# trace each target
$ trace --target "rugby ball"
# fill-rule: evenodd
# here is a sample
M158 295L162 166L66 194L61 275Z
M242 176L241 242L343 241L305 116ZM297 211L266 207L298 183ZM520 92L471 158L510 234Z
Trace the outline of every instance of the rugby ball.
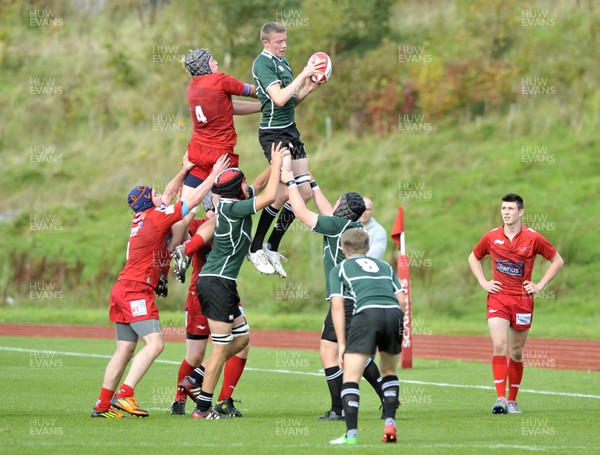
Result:
M331 76L332 72L332 65L330 57L326 53L322 52L316 52L310 57L309 62L313 63L317 66L317 71L311 76L311 80L319 84L322 84L327 82Z

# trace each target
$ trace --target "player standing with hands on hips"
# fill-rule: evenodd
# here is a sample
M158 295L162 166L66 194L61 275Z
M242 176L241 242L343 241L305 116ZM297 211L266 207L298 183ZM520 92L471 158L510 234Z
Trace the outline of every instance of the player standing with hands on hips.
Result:
M271 145L280 143L290 149L294 175L303 199L307 201L312 197L306 151L295 122L295 108L319 85L310 78L318 70L315 62L310 61L299 75L294 79L289 63L284 56L287 48L287 33L284 25L274 22L268 22L261 29L261 41L264 47L262 51L253 63L252 72L258 98L262 105L262 119L259 129L259 141L267 160L271 162ZM279 185L276 201L265 208L262 212L250 250L248 258L260 272L267 274L277 273L284 279L287 275L281 264L281 259L286 260L278 251L281 239L295 218L294 214L287 202L287 195L285 185ZM263 244L267 232L279 212L279 217L267 242Z
M542 291L549 282L558 274L565 262L555 248L542 235L522 224L524 209L523 199L517 194L508 194L502 198L501 213L505 224L486 233L470 254L467 262L482 288L488 293L487 302L488 324L493 346L492 371L497 394L497 400L491 411L495 414L522 413L516 400L523 374L523 352L532 320L534 304L534 295ZM549 261L550 265L538 283L531 281L535 257L539 254ZM490 281L485 277L481 261L488 253L492 259L493 275ZM509 385L508 401L506 397L506 387L507 377ZM506 355L510 347L510 359L507 365Z

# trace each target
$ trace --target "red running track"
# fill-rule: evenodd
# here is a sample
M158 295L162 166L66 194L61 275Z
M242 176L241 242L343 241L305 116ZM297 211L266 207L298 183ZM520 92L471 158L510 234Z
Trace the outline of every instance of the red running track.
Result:
M529 338L524 354L525 365L546 368L600 371L600 341L592 340ZM476 336L430 335L413 335L413 356L420 359L457 360L490 362L492 354L491 342L488 337ZM58 337L79 338L93 338L114 339L114 327L104 326L39 325L35 324L4 324L0 325L0 336ZM320 332L268 330L253 330L251 332L251 345L260 347L319 350ZM185 338L184 328L165 327L162 332L167 342L183 342Z

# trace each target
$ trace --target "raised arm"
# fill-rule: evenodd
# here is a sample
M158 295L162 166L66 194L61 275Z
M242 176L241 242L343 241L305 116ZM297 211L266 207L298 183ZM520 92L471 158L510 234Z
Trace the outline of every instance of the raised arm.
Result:
M254 190L256 195L260 194L266 186L270 176L271 172L271 167L269 166L258 176L254 180L251 185Z
M311 229L316 226L318 219L318 215L308 209L302 197L299 192L297 185L294 180L293 173L291 169L291 162L289 165L282 168L281 182L288 184L288 200L296 217Z
M186 198L185 202L189 210L198 205L211 190L217 175L228 167L230 162L225 153L217 161L214 165L211 174L207 177L205 181L192 191Z
M182 160L182 168L177 174L167 185L167 186L163 192L161 198L162 204L169 205L178 192L182 184L185 177L189 171L193 168L194 164L189 161L188 156L186 152Z
M313 199L318 210L321 215L329 216L333 215L333 207L323 193L319 186L311 182L311 186L313 195Z
M296 106L297 106L314 90L318 87L319 87L319 84L314 82L309 78L308 77L303 85L299 90L296 95Z
M233 111L234 115L247 115L257 113L261 111L261 103L257 102L238 100L233 100Z
M254 201L255 209L258 211L271 204L275 201L277 193L280 178L281 168L284 152L289 156L289 150L281 145L280 141L278 145L272 144L271 151L271 165L269 171L269 178L263 193L255 197L255 203Z
M310 78L316 71L316 67L314 63L309 61L302 71L289 85L282 89L280 83L274 83L266 89L269 96L278 107L282 107L293 97L303 84L305 80ZM302 99L308 95L308 92L303 95Z

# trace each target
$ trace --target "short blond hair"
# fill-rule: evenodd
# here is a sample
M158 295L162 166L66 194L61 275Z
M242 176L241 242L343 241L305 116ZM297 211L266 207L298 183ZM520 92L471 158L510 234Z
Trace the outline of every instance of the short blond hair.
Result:
M264 40L269 40L271 34L276 33L283 33L287 31L287 28L283 24L275 22L266 22L261 29L260 37L262 42Z
M369 249L369 238L367 232L362 229L356 228L351 228L344 232L341 237L341 245L347 255L366 254Z

